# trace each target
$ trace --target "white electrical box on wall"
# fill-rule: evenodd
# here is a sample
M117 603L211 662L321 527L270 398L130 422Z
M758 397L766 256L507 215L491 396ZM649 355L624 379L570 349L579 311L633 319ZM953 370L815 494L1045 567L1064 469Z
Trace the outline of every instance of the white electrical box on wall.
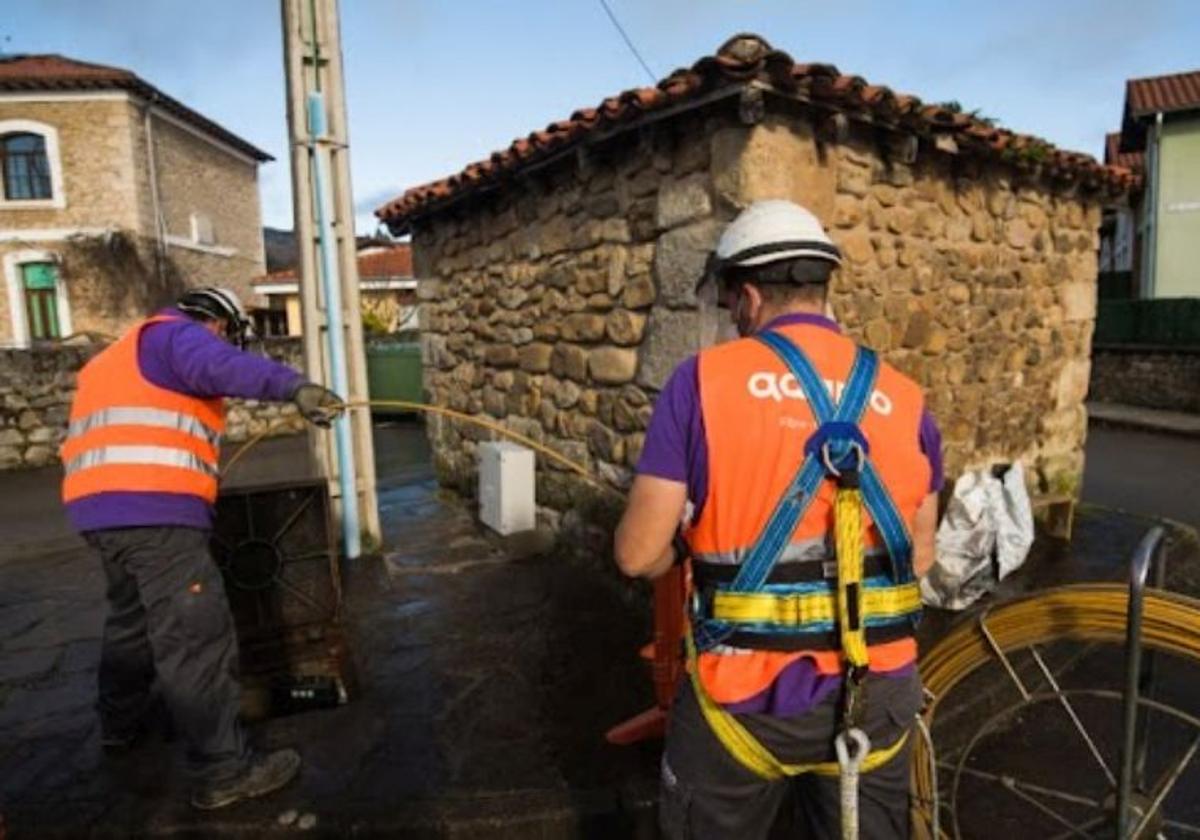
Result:
M480 467L479 485L480 517L483 523L502 535L531 530L536 526L535 477L535 456L532 450L510 441L481 443L479 447Z

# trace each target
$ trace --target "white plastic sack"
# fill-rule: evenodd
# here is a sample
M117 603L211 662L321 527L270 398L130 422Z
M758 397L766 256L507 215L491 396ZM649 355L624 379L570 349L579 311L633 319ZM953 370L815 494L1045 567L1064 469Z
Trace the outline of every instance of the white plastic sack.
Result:
M1033 516L1021 463L1014 463L1001 479L994 476L991 470L973 471L960 476L936 536L936 560L931 570L921 581L922 600L927 605L953 610L964 609L992 589L997 583L1022 565L1034 540Z

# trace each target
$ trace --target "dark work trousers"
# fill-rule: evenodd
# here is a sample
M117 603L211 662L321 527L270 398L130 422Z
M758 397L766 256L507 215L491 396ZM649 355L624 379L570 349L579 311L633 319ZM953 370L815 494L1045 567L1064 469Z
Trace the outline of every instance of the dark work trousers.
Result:
M662 768L660 823L664 836L673 840L756 840L769 837L778 813L791 793L799 835L814 840L841 838L839 777L810 774L771 782L758 777L732 757L705 721L690 682L685 679L672 708ZM789 764L836 761L833 746L840 709L840 691L805 714L795 718L775 718L763 715L739 715L737 719L779 759ZM905 747L887 764L859 778L860 837L864 840L903 840L910 836L909 779L911 736ZM924 699L918 674L892 678L872 675L867 678L864 728L875 750L892 744L911 728Z
M238 716L240 698L236 635L220 572L209 553L209 531L182 527L146 527L89 532L84 537L102 559L107 580L108 615L104 629L100 667L98 709L104 734L118 737L134 731L147 707L154 677L175 725L187 741L189 770L198 782L218 781L235 775L245 766L247 749Z

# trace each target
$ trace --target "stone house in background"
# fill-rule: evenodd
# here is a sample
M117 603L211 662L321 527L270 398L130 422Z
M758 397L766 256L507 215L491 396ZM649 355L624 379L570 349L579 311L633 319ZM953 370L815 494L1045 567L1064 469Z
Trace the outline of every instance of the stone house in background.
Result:
M426 389L436 404L494 419L563 453L622 489L638 459L655 396L678 361L720 338L727 315L693 292L720 229L740 208L759 198L790 198L810 207L826 225L846 258L831 290L833 312L848 331L922 383L944 434L949 478L968 468L1021 459L1036 494L1076 494L1082 477L1090 346L1094 321L1100 208L1129 189L1131 173L865 81L828 65L798 63L757 36L745 35L652 87L626 91L534 133L453 177L410 190L376 212L396 235L411 231L419 286ZM470 493L476 482L476 441L488 433L437 417L429 425L436 470L442 482ZM597 500L588 484L540 459L537 498L550 525L574 525L560 516Z
M0 264L7 293L0 295L0 346L21 346L83 332L117 335L131 322L172 298L185 285L215 284L232 287L250 297L250 278L264 272L257 170L272 157L126 70L72 60L56 54L0 57Z
M369 332L390 334L417 330L416 280L413 275L410 243L386 244L369 240L358 248L357 255L361 308ZM301 305L299 294L298 269L294 267L277 271L255 278L253 284L256 295L266 300L265 308L254 312L260 335L297 336L302 334Z

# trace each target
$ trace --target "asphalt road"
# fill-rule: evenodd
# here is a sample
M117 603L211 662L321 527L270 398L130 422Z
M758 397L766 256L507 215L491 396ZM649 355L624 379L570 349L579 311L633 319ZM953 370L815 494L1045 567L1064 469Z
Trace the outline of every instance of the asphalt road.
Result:
M1092 426L1089 431L1083 497L1084 501L1145 515L1164 516L1200 529L1200 439L1121 429Z

